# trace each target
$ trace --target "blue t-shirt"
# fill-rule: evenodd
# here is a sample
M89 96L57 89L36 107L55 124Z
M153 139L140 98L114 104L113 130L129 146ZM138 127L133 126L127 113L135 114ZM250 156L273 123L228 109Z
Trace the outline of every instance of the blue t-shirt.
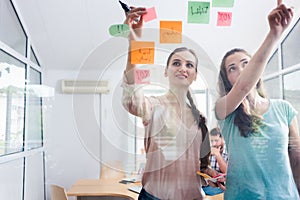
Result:
M289 131L289 125L297 112L286 100L270 100L270 106L267 112L263 114L263 126L260 127L260 133L246 137L241 136L237 126L234 125L234 118L235 114L231 113L225 120L220 120L219 122L222 129L222 133L226 142L229 158L226 183L227 189L224 196L226 200L299 200L299 195L293 177L292 171L290 165L288 153Z

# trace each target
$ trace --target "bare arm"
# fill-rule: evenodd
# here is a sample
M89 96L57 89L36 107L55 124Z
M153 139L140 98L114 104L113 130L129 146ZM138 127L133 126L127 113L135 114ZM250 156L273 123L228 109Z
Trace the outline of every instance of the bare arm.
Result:
M247 65L247 66L241 73L238 79L234 85L229 93L221 98L216 102L216 112L218 119L224 119L231 113L240 105L243 100L255 86L261 76L263 72L270 55L273 49L279 40L282 34L286 29L289 25L292 19L293 14L293 10L286 8L280 1L279 4L275 10L274 8L268 16L270 30L263 42L251 59Z
M289 129L289 156L292 170L294 179L297 186L298 192L300 195L300 142L299 129L296 116L294 118L291 123Z
M145 8L144 8L138 7L140 8L133 8L126 14L126 18L124 22L124 24L126 24L130 27L129 42L128 52L127 63L125 71L128 83L131 84L135 83L134 82L134 69L136 66L135 64L131 64L131 42L132 40L136 40L137 38L141 37L142 33L143 21L143 14L147 13L146 12ZM138 22L135 21L136 18L140 18Z
M222 173L226 173L227 169L227 164L223 157L222 156L221 151L220 153L220 148L212 147L211 150L211 154L215 156L216 158L216 160Z
M125 109L129 111L132 114L143 118L143 121L146 120L145 116L147 112L146 99L143 94L142 90L135 90L134 92L134 87L130 87L128 86L134 84L134 70L136 66L135 64L131 64L131 49L130 45L132 40L136 40L137 38L141 37L142 32L143 20L143 14L145 14L146 13L145 8L140 8L142 7L137 8L131 7L130 11L126 13L126 17L125 22L123 23L128 25L130 29L129 40L128 55L127 62L125 70L125 74L127 86L125 87L124 87L122 99L122 103ZM136 18L139 18L139 21L136 22Z
M216 155L216 159L219 165L219 167L222 172L222 173L226 173L227 171L227 164L221 155L217 156Z

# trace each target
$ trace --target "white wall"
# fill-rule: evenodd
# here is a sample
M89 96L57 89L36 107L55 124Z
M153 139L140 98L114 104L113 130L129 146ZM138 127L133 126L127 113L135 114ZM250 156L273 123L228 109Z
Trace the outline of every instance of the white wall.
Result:
M50 184L58 184L68 189L78 178L97 178L99 175L99 163L85 148L80 137L81 134L92 135L89 141L94 148L94 154L100 154L100 149L99 142L100 134L99 127L90 120L94 116L90 116L86 113L75 117L74 112L74 107L73 103L74 95L62 94L60 88L60 81L63 79L76 79L77 73L73 71L55 70L57 71L45 71L43 79L45 85L55 88L55 95L46 101L43 102L46 110L44 117L44 141L46 157L46 184L49 198L49 188ZM92 95L81 95L82 103L81 109L84 109L86 105L84 103ZM78 131L78 122L85 126L85 133L79 133ZM95 116L99 116L99 109L95 109ZM99 98L94 100L99 102Z
M16 199L22 199L23 179L23 165L24 159L15 159L17 160L13 160L6 163L1 163L0 168L1 173L0 174L0 189L1 199L5 199L9 200Z
M44 100L45 111L44 120L44 139L46 158L46 185L48 192L48 200L49 198L49 188L50 184L58 184L68 189L77 179L84 178L98 178L100 174L100 168L102 161L117 160L123 160L123 163L127 165L128 157L133 154L128 151L128 142L134 138L127 135L127 122L128 116L126 111L122 108L120 95L121 95L120 81L122 76L122 71L116 71L113 69L107 71L103 74L99 71L91 71L87 70L75 71L57 70L45 71L43 79L44 85L55 88L55 93L53 97ZM97 95L89 94L62 94L61 89L61 79L94 80L103 79L110 80L111 86L111 92L108 94ZM102 111L100 117L100 103Z

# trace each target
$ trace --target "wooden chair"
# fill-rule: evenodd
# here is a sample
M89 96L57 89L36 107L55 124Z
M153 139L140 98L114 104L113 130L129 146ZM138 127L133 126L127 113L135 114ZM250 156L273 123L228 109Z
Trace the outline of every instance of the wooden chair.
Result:
M51 188L51 200L68 200L68 197L67 196L64 188L60 186L56 185L52 185L50 186Z
M126 177L123 166L122 161L118 161L114 160L115 161L110 161L102 163L100 173L100 179L118 179L120 180Z

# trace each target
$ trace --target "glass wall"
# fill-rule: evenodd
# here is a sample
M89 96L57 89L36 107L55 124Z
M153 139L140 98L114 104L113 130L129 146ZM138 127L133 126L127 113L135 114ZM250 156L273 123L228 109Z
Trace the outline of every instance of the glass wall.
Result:
M296 25L293 29L288 35L282 43L281 45L282 51L282 64L283 68L288 68L300 63L300 55L299 46L300 32L300 28L299 19Z
M24 105L25 77L25 64L17 60L10 55L1 50L0 51L0 105L1 109L0 116L0 156L6 154L22 151L23 147L23 141L24 119Z
M42 89L42 74L40 66L32 44L29 44L27 35L17 14L12 1L6 0L0 2L0 99L0 183L1 187L0 194L0 199L28 200L34 199L45 200L45 183L44 160L43 137L43 121L41 89Z
M30 68L30 73L29 81L28 81L26 89L27 99L28 104L27 105L27 113L28 113L27 117L28 119L27 134L26 142L27 140L27 147L28 149L40 147L42 146L42 132L43 134L42 127L42 103L41 90L43 89L41 86L41 72L38 71L32 68Z
M7 1L0 1L0 32L0 40L19 53L24 56L26 56L27 41L27 37L21 24L13 6L12 7L10 1L6 0Z
M283 77L284 86L283 95L284 99L288 100L294 107L298 112L297 118L298 120L298 124L300 124L300 77L300 69L298 69L298 70L292 73L286 74ZM298 39L300 39L299 37Z

